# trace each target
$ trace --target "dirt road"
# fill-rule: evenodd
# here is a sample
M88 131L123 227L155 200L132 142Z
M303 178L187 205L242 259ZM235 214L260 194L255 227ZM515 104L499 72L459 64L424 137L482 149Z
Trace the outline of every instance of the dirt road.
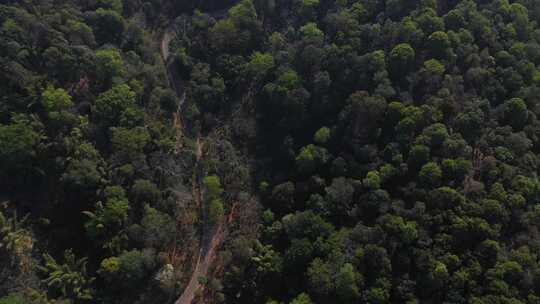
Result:
M198 260L189 282L182 294L175 304L192 304L197 290L202 287L200 283L200 277L207 277L210 266L216 257L219 246L223 240L225 223L223 218L219 219L218 223L214 224L213 226L208 224L208 219L204 203L203 192L201 187L202 183L202 166L201 162L203 158L203 143L199 137L197 141L196 157L197 161L193 179L193 183L192 187L194 196L197 201L197 204L200 208L203 219L203 230Z
M186 98L186 94L183 86L181 77L179 75L178 71L171 62L170 43L174 39L176 34L172 26L169 26L164 30L160 45L161 53L162 58L167 71L167 74L170 87L174 89L177 95L180 99L179 103L179 107L182 107L184 103Z
M174 37L174 36L170 28L167 28L164 33L161 42L161 54L166 64L168 60L170 55L170 49L169 47L170 43Z
M185 288L180 297L176 300L175 304L192 304L195 297L196 291L203 287L200 282L200 277L207 277L209 269L213 262L216 258L218 249L224 238L226 223L225 217L220 218L215 224L210 225L207 218L202 185L203 171L202 167L203 153L203 143L201 138L197 138L196 145L196 162L192 182L192 193L201 212L203 227L199 252L197 262L188 284ZM180 124L183 130L182 106L186 99L186 95L181 77L179 75L177 70L171 62L170 42L175 38L175 32L171 26L164 31L161 41L161 54L167 71L167 75L170 86L174 89L180 100L175 120L176 124ZM183 131L177 137L178 140L183 135Z

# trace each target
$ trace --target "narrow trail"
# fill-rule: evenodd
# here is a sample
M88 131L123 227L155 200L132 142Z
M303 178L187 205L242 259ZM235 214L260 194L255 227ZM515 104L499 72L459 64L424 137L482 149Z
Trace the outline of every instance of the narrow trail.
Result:
M183 87L182 82L177 70L173 68L170 68L170 58L171 60L170 51L170 45L171 41L175 38L175 33L171 27L168 27L164 32L160 43L161 55L165 66L170 87L174 89L177 95L180 99L179 105L180 107L184 104L186 97L186 93Z
M202 185L203 172L202 161L204 157L204 144L199 136L196 141L196 162L192 179L192 192L202 216L203 222L203 230L200 243L200 248L196 264L194 270L188 283L181 295L175 302L175 304L191 304L195 297L196 291L202 287L199 278L207 276L210 266L216 258L218 249L224 238L225 232L225 217L220 218L214 225L209 225L204 204ZM170 86L174 89L180 100L178 107L177 112L173 114L173 126L176 131L176 142L175 153L178 153L183 146L182 145L184 134L184 126L182 118L182 106L185 101L186 95L181 79L176 71L169 62L170 56L169 44L174 38L174 33L171 28L167 28L164 33L161 42L161 54L165 65Z
M192 184L193 194L201 211L203 219L203 231L199 253L198 260L189 282L182 294L175 304L191 304L194 300L196 291L202 287L199 278L207 276L210 267L217 255L217 251L224 237L225 225L224 218L219 219L218 223L212 226L207 224L207 217L204 205L203 192L201 188L202 171L201 164L203 157L203 151L204 147L200 138L197 138L197 161Z
M173 88L176 94L180 99L177 107L177 111L173 114L173 128L176 130L174 154L178 154L183 147L184 125L181 113L183 104L184 104L186 97L186 93L183 87L181 79L175 69L171 67L170 56L170 42L174 39L175 33L169 26L164 32L161 41L160 46L162 59L167 72L167 76L170 88Z

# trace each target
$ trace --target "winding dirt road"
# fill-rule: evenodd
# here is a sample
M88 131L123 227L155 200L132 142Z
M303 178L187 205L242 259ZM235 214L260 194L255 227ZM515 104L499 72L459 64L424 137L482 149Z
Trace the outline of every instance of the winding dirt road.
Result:
M181 78L178 74L177 69L173 68L171 64L170 47L171 41L175 38L175 33L171 26L165 29L162 37L160 45L161 53L162 58L167 71L168 80L170 87L174 89L178 97L180 98L179 107L181 107L185 101L186 97L186 94L182 84Z
M192 187L193 197L195 198L200 209L203 221L203 229L198 259L189 282L179 298L176 300L175 304L192 304L197 290L201 288L200 278L207 276L210 267L217 255L218 249L224 238L225 222L224 217L220 218L214 225L209 225L204 204L202 185L203 171L202 165L203 153L203 144L201 138L197 138L196 145L196 162L192 182ZM169 45L174 38L174 33L169 27L164 33L161 42L161 53L167 72L168 79L171 87L173 88L180 99L178 110L175 116L175 127L177 130L177 140L181 140L179 136L183 136L183 129L181 108L185 100L185 92L180 78L173 65L169 63L170 53ZM181 121L179 125L177 121Z
M194 300L196 291L202 287L200 280L201 277L207 277L210 266L216 258L218 249L223 239L225 223L223 216L214 226L207 224L208 220L204 205L203 192L201 188L202 173L202 166L201 161L203 157L203 144L199 137L197 140L197 161L193 181L193 193L200 208L204 223L200 249L197 263L188 284L180 297L174 304L191 304Z

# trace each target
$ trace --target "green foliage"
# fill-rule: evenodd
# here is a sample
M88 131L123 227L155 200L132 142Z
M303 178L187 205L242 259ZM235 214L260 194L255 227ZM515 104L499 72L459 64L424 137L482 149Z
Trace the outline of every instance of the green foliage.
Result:
M49 85L42 93L41 96L42 102L47 113L47 115L51 122L51 127L58 129L62 128L62 126L69 126L75 123L76 120L74 115L70 111L73 105L72 99L70 95L64 90L60 88L55 89L53 86Z
M102 261L100 265L100 272L106 275L110 275L114 274L118 272L120 268L120 262L118 258L116 257L110 257L112 258L107 258Z
M90 21L94 29L94 32L98 41L101 43L118 43L121 39L123 33L125 29L125 21L123 17L117 11L108 9L99 8L95 11L95 15L92 15Z
M229 16L236 26L248 28L257 24L257 13L254 5L252 0L241 0L238 4L232 7L229 11Z
M292 70L293 69L289 69L285 71L279 76L278 81L279 85L289 90L291 90L301 86L302 82L302 80L296 71Z
M376 171L370 171L362 181L363 185L368 188L371 189L375 190L380 188L381 184L381 178L378 172Z
M437 164L433 162L430 162L421 167L418 177L421 184L426 187L436 187L440 184L442 177L442 171L440 168Z
M121 0L98 0L100 7L111 9L115 11L120 14L122 13L123 5Z
M127 109L135 105L135 94L128 85L124 84L115 86L106 92L99 95L95 103L95 110L100 119L110 124L114 124L118 122L122 113Z
M336 285L336 290L339 297L343 302L348 303L357 301L360 297L360 290L358 286L360 280L359 279L358 274L354 269L352 264L346 262L340 269L335 283Z
M330 129L327 127L321 127L315 134L313 140L318 144L322 145L326 144L329 140L331 135L330 134Z
M536 199L540 193L540 182L536 179L535 179L521 175L516 175L511 183L514 190L518 193L523 195L528 201Z
M48 86L42 93L41 97L45 108L48 113L72 109L71 108L73 104L71 96L67 92L61 88L56 88L56 89L52 86Z
M33 247L33 240L29 231L23 227L23 225L27 218L19 219L18 220L16 212L12 217L6 217L0 210L0 256L2 256L12 265L18 261L22 263L24 256L30 254Z
M0 146L0 172L7 173L13 170L23 168L30 163L35 154L35 147L39 141L40 137L38 133L33 129L28 120L24 119L20 119L6 125L0 123L0 142L2 143Z
M319 258L315 258L310 265L307 272L308 282L311 290L315 293L319 295L328 295L334 290L335 286L335 282L333 278L333 274L329 264L325 263Z
M218 222L223 216L224 215L224 211L223 202L219 199L213 199L210 203L208 209L208 215L210 222L210 223L214 224Z
M285 255L285 261L287 265L293 269L302 270L312 258L313 250L314 249L312 243L308 239L304 238L302 239L293 239L290 246L287 251Z
M416 223L412 221L405 222L403 218L399 216L395 216L387 214L380 218L380 222L381 228L385 230L389 236L391 236L399 240L405 244L413 243L418 237L418 233Z
M255 265L258 273L262 275L269 274L279 274L283 269L282 265L283 261L278 251L277 253L271 246L264 246L259 243L256 243L256 254L250 259Z
M221 50L235 50L241 48L242 41L237 40L239 35L236 27L233 22L229 19L225 19L217 22L213 27L210 33L212 37L212 43L215 48Z
M96 59L97 71L104 81L109 81L116 77L121 77L124 72L124 65L123 60L120 53L117 49L112 48L110 49L106 49L100 50L96 52Z
M386 66L386 57L385 52L381 50L378 50L371 53L371 63L376 70L381 70L385 68Z
M311 22L304 25L300 28L300 33L303 39L307 41L317 43L321 43L324 38L324 33L318 28L316 23Z
M95 278L87 276L87 258L77 259L71 250L64 251L64 264L58 263L53 257L48 254L44 254L45 265L40 267L40 270L44 272L47 276L43 281L48 286L54 290L57 290L61 296L78 300L92 300L94 291L91 286Z
M272 190L271 197L274 208L278 210L289 210L294 203L294 197L295 187L294 183L290 182L286 182L275 186Z
M403 43L395 46L391 51L389 55L389 60L392 71L396 76L403 76L409 71L410 71L414 63L415 58L416 54L414 49L409 44Z
M441 59L447 57L447 52L451 44L448 36L445 32L441 31L437 31L433 33L428 37L429 50L431 54L435 57Z
M91 46L95 46L96 43L94 34L91 27L86 23L74 20L68 20L67 24L70 30L69 38L74 44L78 44Z
M300 152L296 158L297 167L300 172L304 174L308 174L313 173L316 168L323 165L327 162L329 157L326 149L313 145L309 145L303 148L302 148Z
M302 1L302 6L307 7L316 7L320 4L319 0L302 0L301 3Z
M274 68L275 64L273 56L271 54L265 53L256 52L251 55L250 61L247 66L247 69L250 75L254 75L257 78L263 78L268 72Z
M134 250L123 252L118 258L119 262L119 275L121 280L123 280L122 284L130 288L137 285L144 283L144 279L149 275L151 270L155 267L155 258L150 252L144 251Z
M539 232L540 214L539 150L540 12L535 1L336 0L146 1L97 0L91 1L3 1L0 7L0 197L0 289L1 301L32 303L173 303L192 273L199 250L205 255L209 240L219 240L219 255L210 255L209 272L197 274L206 289L197 291L198 301L236 303L538 303L540 298ZM35 258L48 251L55 254L69 247L83 259L70 256L61 261L45 256L46 271L37 274ZM205 143L201 167L192 150L195 134ZM13 209L29 213L29 226L16 217L4 216ZM167 37L172 58L164 65L160 48ZM202 211L192 202L199 189L205 199ZM223 231L208 228L223 219ZM195 188L199 174L204 176L202 189ZM261 182L256 196L252 183ZM231 215L224 221L225 208Z
M20 296L15 294L12 294L1 298L0 299L0 304L24 304L25 299Z
M300 294L291 301L290 304L311 304L312 302L308 294L304 293Z
M521 130L527 122L528 116L527 106L524 101L520 98L513 98L505 103L505 111L504 115L505 119L513 128L517 130Z
M147 129L143 127L137 127L130 129L120 127L112 128L112 133L111 140L112 148L114 152L129 158L134 158L139 155L143 153L145 146L149 143L150 139L150 135Z
M254 39L254 35L259 31L260 25L255 7L252 0L242 0L228 11L229 18L218 21L212 28L210 33L214 47L219 50L234 52L243 52L249 49Z
M69 187L81 190L89 189L87 190L95 189L104 182L104 161L99 152L91 143L82 143L75 147L74 155L70 158L66 169L62 176L61 180Z
M447 129L445 125L440 123L436 123L428 127L423 130L422 135L425 138L426 144L433 148L437 148L442 146L442 145L449 136Z
M409 153L408 163L411 168L412 166L412 169L416 169L416 168L420 169L423 165L429 161L430 157L430 150L427 146L423 145L416 145L411 148L411 150Z
M143 217L141 221L141 226L143 230L143 236L144 242L147 247L152 247L157 248L164 247L171 243L172 240L175 233L175 222L168 214L161 212L154 208L147 206L145 206Z
M424 68L431 74L442 76L444 74L445 70L445 66L439 61L435 59L431 59L424 62Z
M212 175L204 178L204 185L206 186L207 192L207 197L211 200L215 199L220 197L224 190L221 184L219 177L216 175Z
M122 227L128 218L129 202L125 196L125 192L120 186L112 186L105 189L105 203L100 202L96 203L96 210L92 212L88 211L83 212L88 216L89 220L85 224L85 228L89 236L90 237L96 239L100 238L106 235L114 234L116 230Z
M148 203L156 203L161 195L160 191L156 185L152 182L148 180L144 179L137 179L134 183L130 191L131 195L135 198L136 201L140 201Z

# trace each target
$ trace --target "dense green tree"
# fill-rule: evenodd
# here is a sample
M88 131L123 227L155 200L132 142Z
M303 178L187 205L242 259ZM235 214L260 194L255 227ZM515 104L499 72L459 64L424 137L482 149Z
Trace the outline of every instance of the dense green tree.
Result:
M433 33L428 37L429 51L435 58L442 59L446 58L448 55L448 49L450 48L451 44L447 34L441 31L437 31Z
M325 198L331 205L335 216L342 216L346 214L350 209L352 205L353 201L354 192L354 188L348 180L342 177L340 177L333 180L330 186L325 189L326 194Z
M0 142L3 142L0 146L0 176L5 178L9 176L16 177L14 178L27 176L32 167L33 162L36 156L36 149L40 139L40 134L35 129L28 119L24 117L16 117L12 123L4 125L0 123ZM8 186L11 183L6 180ZM17 175L11 175L17 173Z
M324 32L322 31L318 28L316 23L310 22L301 27L300 29L300 33L302 37L306 42L320 44L324 38Z
M288 266L292 269L302 270L307 264L311 260L313 252L313 246L309 240L304 238L305 239L293 239L290 246L287 251L285 255L285 261Z
M208 214L210 222L210 223L215 224L222 218L224 214L224 210L223 203L220 199L213 199L210 203L208 209Z
M357 301L360 296L360 290L358 286L360 282L360 279L354 269L352 264L346 262L340 269L335 283L336 285L336 291L339 297L343 302L347 303L351 303Z
M3 304L24 304L24 298L15 294L11 294L4 297L0 298L0 303Z
M297 167L300 172L304 174L310 174L314 172L316 168L321 166L327 163L329 156L327 150L323 148L313 145L309 145L303 148L302 148L300 152L296 158Z
M430 162L421 167L418 177L421 184L427 187L435 187L439 185L441 181L442 177L442 171L439 166L435 163L434 162Z
M135 286L141 286L138 284L144 283L143 279L150 275L150 271L155 267L155 259L151 252L147 251L131 250L123 253L118 257L119 265L119 269L118 271L123 282L121 283L128 287L134 286L131 284L135 284Z
M429 161L430 157L430 150L427 146L423 145L416 145L411 148L411 149L409 153L408 163L412 170L419 170L423 165Z
M134 183L130 191L131 197L133 197L135 202L155 203L159 200L161 193L157 186L152 182L148 180L142 179L137 179Z
M314 137L314 141L318 144L323 145L327 143L330 139L331 133L330 129L327 127L322 127L315 133Z
M103 239L109 236L115 236L116 230L121 229L128 219L129 203L125 195L125 190L118 186L111 186L106 188L104 193L105 199L104 203L100 201L96 204L96 210L92 212L88 211L83 212L88 216L88 220L85 224L85 228L89 237L95 239Z
M236 27L232 21L228 19L224 20L221 20L214 25L210 33L212 38L212 44L215 48L219 50L230 51L234 51L241 48L244 41L239 39L245 39L246 37L241 36Z
M97 187L105 182L105 162L97 149L90 143L82 143L74 148L73 156L69 160L65 172L62 174L61 181L65 183L68 187L76 190L91 189L96 189Z
M77 259L71 250L64 251L64 264L58 263L53 257L48 254L44 254L45 265L39 268L48 275L47 276L44 282L58 292L58 296L70 299L70 298L78 300L92 300L94 292L91 285L94 280L94 278L88 276L87 271L87 258Z
M53 112L58 112L64 110L70 110L73 104L71 96L64 90L60 88L55 88L52 86L48 86L43 92L41 96L43 104L46 110L49 114Z
M505 103L505 110L504 117L505 121L509 124L516 130L521 130L526 123L527 123L528 115L527 107L525 103L522 99L518 98L513 98Z
M315 294L324 296L328 296L334 289L335 283L333 278L333 274L328 264L324 262L319 258L315 258L310 265L307 272L309 286L311 291Z
M58 88L55 89L53 86L48 86L41 94L42 102L46 112L47 112L47 116L50 121L52 126L57 130L63 127L73 125L76 121L75 115L70 112L70 111L73 106L73 102L71 97L64 89Z
M364 186L370 189L379 189L381 185L381 178L378 172L376 171L370 171L362 181Z
M170 216L151 207L147 205L145 208L145 212L143 217L141 221L141 225L143 229L144 233L144 241L146 246L158 248L162 246L165 246L170 243L174 235L175 231L175 224L173 220Z
M112 128L111 142L113 151L122 157L129 159L135 158L143 153L145 147L150 140L150 135L147 129L143 127L138 127L130 129L119 127L117 128Z
M267 74L269 72L274 68L275 62L273 56L270 54L265 53L265 54L259 52L255 52L255 53L251 55L250 61L247 66L247 70L249 74L254 76L256 78L260 79L264 78Z
M104 81L106 85L109 85L115 77L121 77L124 72L124 65L123 60L120 53L117 49L112 48L108 49L103 49L96 52L96 66L97 72L100 78Z
M540 49L539 10L534 0L434 1L377 0L331 1L309 0L281 1L274 0L44 1L8 1L0 5L0 282L0 302L49 303L173 303L184 291L200 254L200 289L194 292L195 302L250 303L538 303L540 298L538 223L540 219L539 138ZM35 266L46 251L44 273ZM71 247L70 258L53 260ZM201 194L204 199L202 207L193 199Z
M247 28L255 25L259 22L257 19L257 13L254 5L252 0L241 0L238 4L232 7L229 11L229 15L230 17L236 25Z
M311 304L312 302L310 298L306 293L301 293L303 294L300 294L291 301L290 304Z
M391 51L389 55L389 62L392 73L396 78L405 76L413 67L416 54L415 51L409 44L403 43L395 46Z
M271 196L273 204L277 210L289 210L293 207L294 203L294 199L295 185L291 182L287 182L275 186L272 191Z
M208 192L207 195L209 199L212 199L219 198L221 194L222 194L224 190L222 187L221 182L218 176L216 175L212 175L204 178L204 183L206 187Z
M428 145L432 148L436 148L441 147L449 135L445 125L440 123L436 123L424 129L422 133L423 138L420 139L427 142L424 143Z
M99 95L95 103L95 111L99 118L113 125L118 122L123 111L135 105L135 94L128 85L124 84L115 86L111 89Z
M92 26L97 40L100 44L107 43L117 43L121 40L125 27L125 21L123 17L117 11L103 8L99 8L94 12L88 14L87 18Z
M431 59L424 62L424 67L429 73L433 75L437 75L441 76L444 74L445 70L445 66L439 61L435 59Z

